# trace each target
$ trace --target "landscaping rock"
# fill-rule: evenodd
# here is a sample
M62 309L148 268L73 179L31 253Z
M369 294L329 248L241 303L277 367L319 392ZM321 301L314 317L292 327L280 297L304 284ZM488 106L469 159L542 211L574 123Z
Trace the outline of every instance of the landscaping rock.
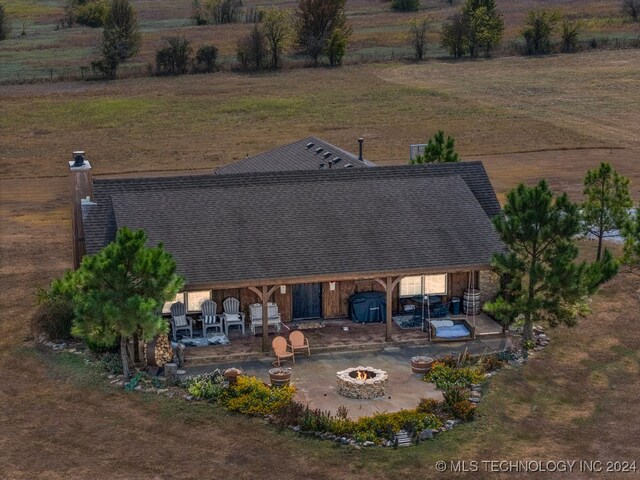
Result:
M375 446L375 443L371 441L366 441L361 444L365 447L368 447Z
M420 433L420 437L419 438L421 441L429 439L433 439L434 432L430 429L425 429Z
M483 395L478 391L472 391L471 393L471 397L474 398L479 398Z
M291 429L296 432L300 432L301 431L301 427L298 425L295 426Z
M476 397L473 397L469 399L469 401L476 404L480 402L481 399Z

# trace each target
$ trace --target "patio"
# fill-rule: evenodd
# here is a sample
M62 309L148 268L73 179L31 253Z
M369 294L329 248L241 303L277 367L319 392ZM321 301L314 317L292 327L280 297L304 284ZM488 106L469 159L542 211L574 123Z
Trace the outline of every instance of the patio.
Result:
M353 322L348 319L337 319L335 320L317 320L285 323L280 333L276 335L271 328L269 334L270 340L277 335L288 337L289 332L299 327L309 340L312 355L329 352L363 351L378 351L392 347L428 345L437 345L429 341L429 336L418 328L412 329L402 329L393 321L391 341L385 342L386 323L370 323L364 324ZM266 355L261 352L262 336L260 330L255 336L249 333L242 335L239 330L234 329L229 332L230 344L200 347L187 347L185 355L187 367L202 365L216 365L262 359L272 359L271 354ZM492 337L503 338L502 327L482 312L475 316L476 339ZM437 342L438 345L442 344L447 352L454 342ZM450 317L454 320L465 319L464 315ZM322 324L323 328L304 328ZM454 344L469 344L472 342L468 341ZM467 320L473 324L472 315Z
M297 356L295 365L292 366L292 383L296 388L296 399L312 408L336 412L339 406L345 406L349 411L349 417L353 419L383 411L394 411L414 408L421 397L441 399L443 394L432 384L422 381L421 376L412 374L409 362L412 356L423 355L434 357L460 353L466 349L470 354L496 353L504 350L511 345L509 337L499 336L486 336L472 341L449 343L433 343L421 346L410 346L400 347L387 345L377 351L347 351L315 354L311 357ZM336 393L336 372L355 366L369 366L387 371L389 377L387 396L375 399L361 400L344 397ZM259 360L228 362L212 366L199 366L186 368L186 375L194 375L209 372L216 368L239 367L246 374L256 376L268 384L269 380L268 371L271 367L271 359L265 357ZM379 333L384 332L382 324Z

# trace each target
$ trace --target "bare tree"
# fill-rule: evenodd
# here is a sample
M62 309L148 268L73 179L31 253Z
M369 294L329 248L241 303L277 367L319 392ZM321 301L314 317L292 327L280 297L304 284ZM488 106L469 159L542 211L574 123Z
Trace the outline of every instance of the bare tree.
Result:
M291 15L289 11L275 7L264 9L262 28L262 32L266 40L271 58L271 66L276 69L281 65L281 56L290 43L293 32Z
M415 57L418 60L422 60L427 50L427 33L429 25L429 19L426 15L422 17L416 17L409 22L409 34L410 40L414 49Z

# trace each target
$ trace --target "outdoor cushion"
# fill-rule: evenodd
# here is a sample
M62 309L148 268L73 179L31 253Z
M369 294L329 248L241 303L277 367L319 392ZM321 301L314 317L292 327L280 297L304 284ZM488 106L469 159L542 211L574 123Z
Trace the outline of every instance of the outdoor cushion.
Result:
M431 322L432 324L435 328L448 327L453 327L455 323L451 320L432 320Z
M203 322L206 324L212 324L217 323L216 321L216 317L212 316L204 316L203 318Z
M466 337L472 335L469 331L463 324L459 324L449 327L444 327L436 328L436 337L441 338L461 338Z
M227 321L240 321L240 316L239 314L231 313L226 313L224 314L226 322Z
M180 327L187 326L188 324L186 317L186 315L177 315L173 317L174 323L176 327Z

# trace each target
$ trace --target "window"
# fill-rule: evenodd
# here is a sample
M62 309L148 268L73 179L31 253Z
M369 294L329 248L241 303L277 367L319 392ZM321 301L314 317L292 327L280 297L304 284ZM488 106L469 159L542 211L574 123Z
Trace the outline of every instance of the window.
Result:
M207 300L211 299L211 291L191 291L187 293L187 311L192 312L200 311L202 303Z
M168 302L165 302L162 311L163 314L170 314L170 308L172 304L176 302L180 302L184 303L185 299L185 297L184 293L178 293L174 299Z
M400 297L420 296L422 292L422 278L424 278L424 294L441 295L446 295L447 291L447 274L441 274L437 275L413 276L403 278L400 283Z

